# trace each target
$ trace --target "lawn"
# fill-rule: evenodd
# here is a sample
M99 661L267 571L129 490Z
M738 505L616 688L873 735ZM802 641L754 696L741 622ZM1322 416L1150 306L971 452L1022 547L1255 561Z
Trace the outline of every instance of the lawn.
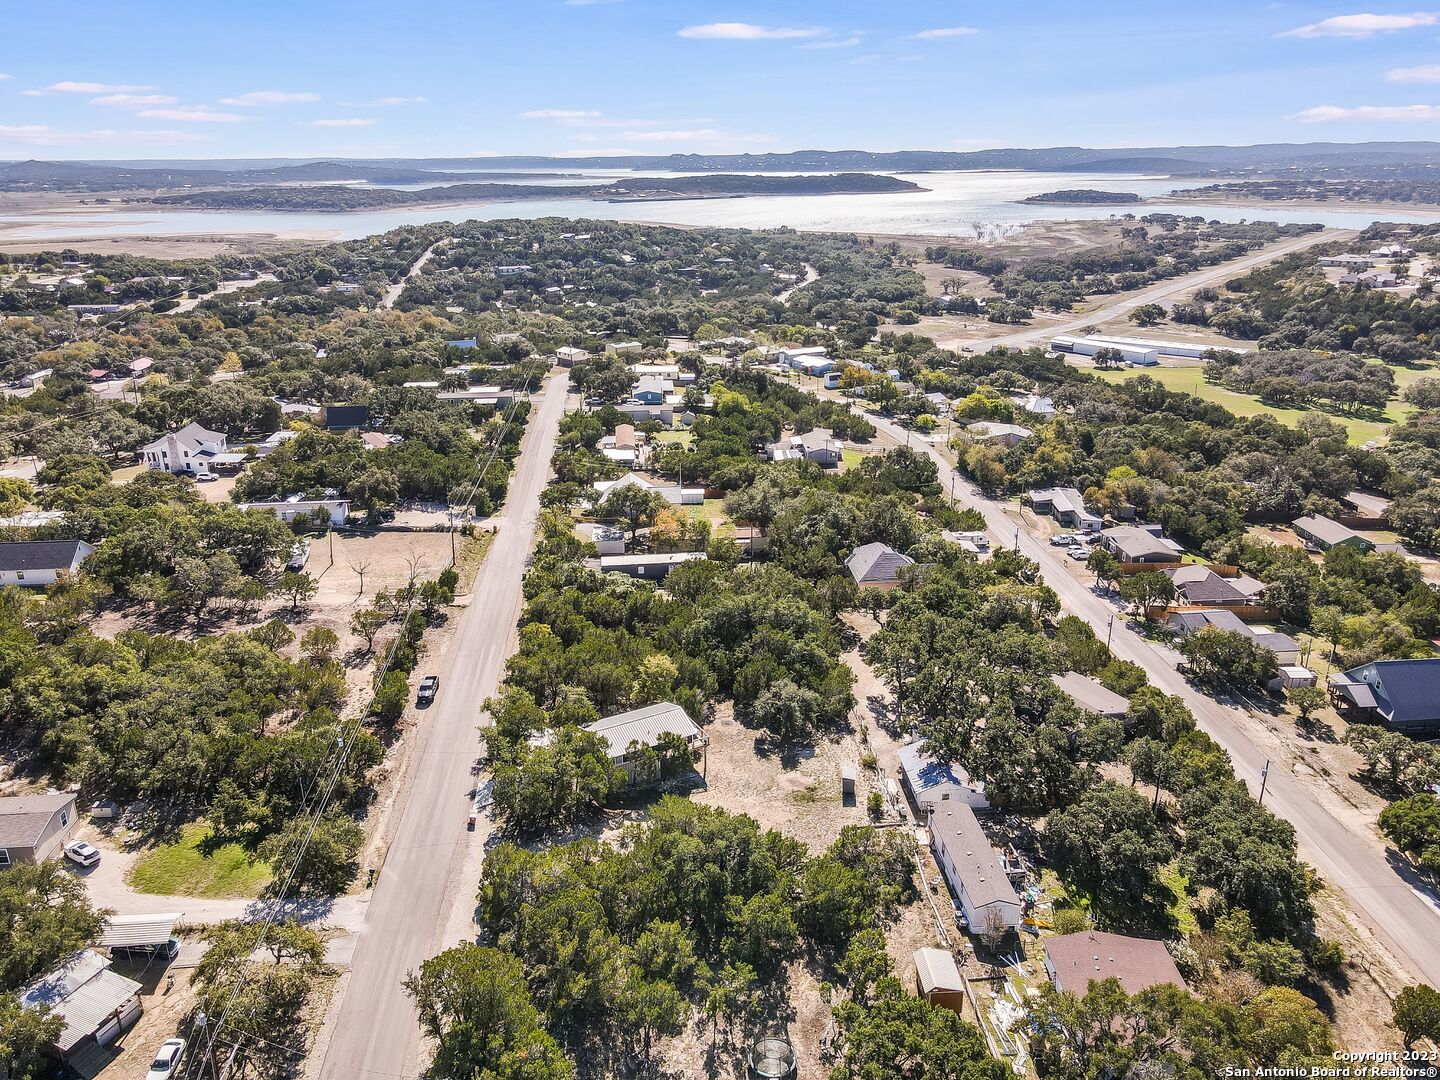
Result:
M214 844L209 826L196 823L185 827L177 841L157 847L141 857L130 871L130 884L140 893L211 898L254 898L272 878L271 868L235 842Z
M1145 369L1096 370L1094 374L1107 381L1118 382L1146 374L1171 391L1187 393L1206 401L1218 404L1238 416L1268 415L1287 425L1295 425L1308 410L1292 408L1278 408L1263 404L1253 396L1236 392L1206 381L1201 366L1186 367L1156 367ZM1386 410L1387 420L1382 422L1352 418L1321 412L1347 429L1349 443L1357 445L1386 437L1390 423L1402 421L1411 407L1393 399ZM1394 367L1398 383L1403 387L1425 373Z
M693 442L694 436L692 431L678 429L658 432L653 437L654 441L663 444L674 444L688 447Z
M852 447L847 447L842 449L842 460L843 468L847 471L856 467L863 461L866 455L861 451Z

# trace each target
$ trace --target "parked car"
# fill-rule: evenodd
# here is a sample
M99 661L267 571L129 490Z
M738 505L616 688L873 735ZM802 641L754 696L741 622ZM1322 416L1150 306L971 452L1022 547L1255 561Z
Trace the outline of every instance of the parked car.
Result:
M71 840L65 844L63 850L66 858L82 867L88 867L98 864L101 858L101 852L85 841L79 840Z
M1054 535L1050 538L1049 542L1051 546L1062 547L1066 547L1075 543L1077 538L1074 534L1068 533L1062 533Z
M177 1073L181 1057L186 1047L186 1041L177 1037L165 1041L159 1048L147 1074L146 1080L171 1080Z
M154 959L173 960L179 955L181 943L177 937L170 937L166 942L152 945L139 945L117 946L111 948L111 956L122 956L130 960L144 963Z
M197 473L195 478L197 482L210 482L218 480L219 476L216 474L207 472L205 473Z
M433 702L437 694L439 682L438 675L429 675L422 679L417 692L417 705L426 706Z
M1067 556L1074 560L1081 561L1087 560L1091 550L1085 546L1079 544L1075 544L1066 549Z

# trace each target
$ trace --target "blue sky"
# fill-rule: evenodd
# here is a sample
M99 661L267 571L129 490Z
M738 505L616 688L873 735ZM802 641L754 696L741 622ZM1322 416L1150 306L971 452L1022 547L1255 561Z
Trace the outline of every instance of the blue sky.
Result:
M0 0L0 158L111 158L282 156L420 156L777 151L805 148L938 149L1079 144L1093 146L1440 138L1440 9L1298 3L1029 0L1003 5L965 0L731 0L375 0L113 1Z

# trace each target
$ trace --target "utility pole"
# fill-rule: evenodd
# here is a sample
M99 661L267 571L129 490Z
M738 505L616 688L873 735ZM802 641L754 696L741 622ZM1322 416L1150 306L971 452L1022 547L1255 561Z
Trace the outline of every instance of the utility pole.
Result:
M1257 800L1257 804L1262 807L1268 781L1268 774L1271 760L1267 759L1261 773L1261 788Z
M1114 612L1111 612L1107 630L1106 647L1108 652L1110 648L1115 616Z

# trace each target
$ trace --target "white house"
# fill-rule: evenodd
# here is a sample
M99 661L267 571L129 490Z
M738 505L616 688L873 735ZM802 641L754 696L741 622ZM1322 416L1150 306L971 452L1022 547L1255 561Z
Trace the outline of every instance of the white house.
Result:
M601 500L613 491L626 486L638 486L644 490L660 494L670 505L701 505L704 501L704 488L683 488L678 485L652 479L639 473L632 472L614 481L596 481L593 486Z
M304 500L297 497L281 501L269 501L238 504L241 510L262 510L271 512L280 520L288 524L299 518L313 515L317 511L322 511L327 514L331 525L336 526L344 525L348 519L350 511L350 501L341 499Z
M45 540L41 541L21 541L0 543L0 586L11 585L42 587L52 584L63 574L73 574L87 557L95 551L93 546L81 540Z
M641 351L642 347L641 343L633 341L627 342L606 343L604 351L608 354L621 354Z
M569 367L588 359L589 353L582 348L570 346L563 346L556 349L557 362L562 366Z
M211 459L228 451L227 435L207 430L197 423L192 423L179 430L165 435L141 449L142 461L148 469L160 469L178 474L196 475L209 474Z
M1022 915L1021 902L1007 874L970 806L959 799L933 805L928 824L932 851L954 894L968 927L975 933L983 933L993 928L1017 929Z

